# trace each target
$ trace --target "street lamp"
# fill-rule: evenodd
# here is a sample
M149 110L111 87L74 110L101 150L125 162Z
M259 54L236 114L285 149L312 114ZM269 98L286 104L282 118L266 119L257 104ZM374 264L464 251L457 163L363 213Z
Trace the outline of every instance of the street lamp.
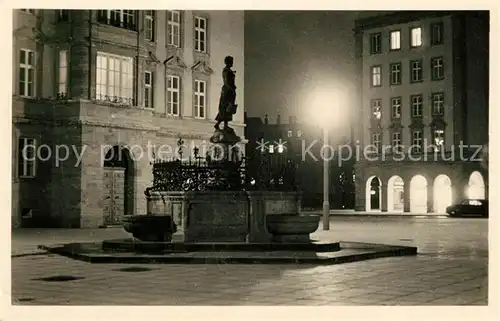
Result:
M329 211L330 211L329 194L330 187L329 176L330 155L326 155L326 151L330 149L333 153L333 149L329 148L329 130L328 129L335 117L335 112L339 106L336 106L336 98L332 92L328 90L323 91L316 91L312 93L312 107L311 109L312 115L317 124L319 124L323 132L323 151L322 155L323 163L323 201L322 216L323 230L329 230L330 226Z

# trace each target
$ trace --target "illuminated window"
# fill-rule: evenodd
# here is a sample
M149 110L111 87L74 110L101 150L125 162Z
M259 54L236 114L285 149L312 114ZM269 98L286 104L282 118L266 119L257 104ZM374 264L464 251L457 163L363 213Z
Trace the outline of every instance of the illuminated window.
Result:
M98 10L98 22L103 23L113 26L127 29L131 30L136 31L136 11L130 10L114 9L116 10Z
M422 29L419 27L414 27L416 28L411 28L410 32L411 38L411 47L418 47L422 45Z
M373 118L378 120L381 119L381 99L375 99L371 101L371 105L372 113Z
M105 100L115 102L122 102L131 105L133 104L133 85L134 77L133 58L131 57L120 56L101 52L97 52L96 75L96 99L101 100Z
M31 50L25 49L20 49L19 82L19 95L26 97L35 97L35 52Z
M180 77L171 75L167 75L167 114L173 116L179 116L180 112Z
M434 147L435 151L439 151L443 149L444 145L444 130L440 129L436 129L438 130L434 130L433 134L434 138L433 139L434 143Z
M274 145L269 145L269 153L274 153Z
M372 74L371 82L372 86L381 86L381 66L373 66L371 69L371 76Z
M181 13L178 11L167 11L167 45L176 47L180 47L181 45Z
M195 39L195 51L204 53L207 52L207 19L202 17L195 17L195 27L194 31Z
M195 118L204 119L206 118L206 93L207 95L206 81L200 80L195 80Z
M393 50L397 50L401 49L401 33L398 29L398 31L392 31L390 34L390 49Z
M293 135L293 133L290 129L287 133L288 138L289 137L292 137Z
M144 30L145 28L145 39L149 40L150 41L155 41L155 11L153 10L146 10L145 13Z
M144 75L144 106L147 107L153 107L153 73L149 71L146 71Z
M59 72L58 76L59 80L58 89L58 95L63 96L63 97L67 95L68 79L68 51L66 50L61 50L59 53Z

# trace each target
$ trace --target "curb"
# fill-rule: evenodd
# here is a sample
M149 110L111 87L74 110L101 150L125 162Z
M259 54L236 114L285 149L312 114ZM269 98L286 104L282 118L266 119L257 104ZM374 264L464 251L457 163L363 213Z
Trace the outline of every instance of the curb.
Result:
M350 213L346 214L338 214L332 213L328 215L330 216L328 217L364 217L387 218L392 218L390 217L399 218L431 218L442 219L449 218L449 216L444 214L388 214L353 214ZM304 211L300 213L307 214L311 214L322 215L322 213L320 212L306 212Z

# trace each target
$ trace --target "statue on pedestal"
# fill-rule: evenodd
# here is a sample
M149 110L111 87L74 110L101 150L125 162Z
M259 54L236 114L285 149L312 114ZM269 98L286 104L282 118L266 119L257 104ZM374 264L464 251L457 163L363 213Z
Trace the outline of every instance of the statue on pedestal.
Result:
M218 113L215 120L217 121L215 126L216 130L220 130L220 125L223 121L224 125L224 129L228 129L228 122L232 121L232 117L236 112L237 108L237 104L235 104L236 95L235 76L235 72L231 68L234 62L234 58L232 56L228 56L224 58L225 66L222 73L223 83L219 104L219 108Z

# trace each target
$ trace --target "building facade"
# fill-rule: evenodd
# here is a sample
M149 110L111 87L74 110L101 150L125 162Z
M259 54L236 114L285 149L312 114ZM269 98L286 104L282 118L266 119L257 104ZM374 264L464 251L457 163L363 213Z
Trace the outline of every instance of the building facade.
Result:
M192 145L204 146L213 132L222 82L222 73L225 55L233 56L235 62L238 110L231 125L240 136L244 134L243 100L244 96L244 14L238 11L70 10L14 10L13 43L13 109L12 226L94 227L119 224L124 215L147 213L144 191L152 182L151 162L159 158L175 157L180 143L184 155L192 154Z
M270 158L279 161L292 160L296 166L296 182L302 194L302 204L303 208L317 209L322 207L323 199L323 162L321 156L323 144L323 135L320 127L316 127L299 122L295 116L289 116L287 121L282 121L279 114L276 118L276 122L271 123L266 115L263 122L260 117L246 117L245 137L249 140L246 146L246 155L248 159ZM330 185L330 208L354 208L354 183L353 179L354 159L345 154L340 162L338 152L347 152L346 147L342 150L340 146L350 144L346 136L336 137L332 134L329 139L334 151L330 161L329 179Z
M488 143L489 57L489 12L417 12L397 12L397 13L358 20L355 24L357 70L359 77L359 113L358 126L354 126L354 134L361 154L355 170L356 196L356 209L362 211L415 212L420 213L435 212L444 213L446 206L467 198L487 198L488 191L487 169L480 160L482 146Z

